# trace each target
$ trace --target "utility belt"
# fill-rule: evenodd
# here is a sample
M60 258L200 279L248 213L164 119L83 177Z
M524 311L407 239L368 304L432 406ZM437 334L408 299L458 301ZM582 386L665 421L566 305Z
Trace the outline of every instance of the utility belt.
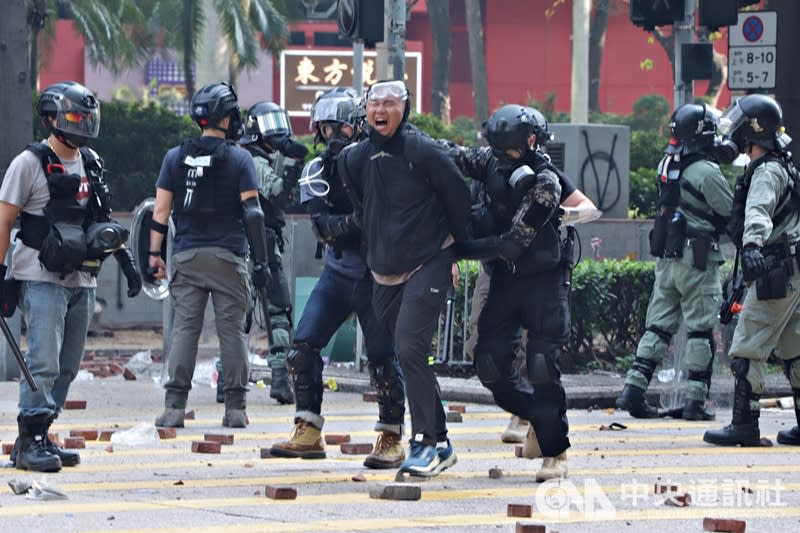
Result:
M124 226L112 220L105 222L93 222L86 228L81 223L65 221L50 221L47 217L23 212L20 218L21 229L17 236L26 246L39 250L38 259L47 271L61 274L62 278L67 274L77 271L82 271L95 275L99 272L102 262L108 255L127 241L129 231Z
M712 234L702 232L688 227L685 217L678 211L667 210L656 216L654 228L650 233L651 254L657 257L679 259L683 257L685 247L691 247L693 256L692 266L698 270L705 271L707 267L709 252L720 250L716 237Z
M761 251L765 258L767 266L767 271L756 279L756 294L758 300L784 299L788 294L789 279L796 273L796 266L800 269L800 258L798 254L800 247L798 242L792 243L785 241L776 243L762 247Z

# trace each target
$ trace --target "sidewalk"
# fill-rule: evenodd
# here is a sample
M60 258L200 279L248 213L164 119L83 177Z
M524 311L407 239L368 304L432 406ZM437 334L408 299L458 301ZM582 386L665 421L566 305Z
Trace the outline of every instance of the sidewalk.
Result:
M112 337L92 336L87 339L83 368L100 377L104 377L121 373L134 354L149 351L154 360L152 368L142 370L141 364L127 373L130 380L131 375L148 379L161 375L161 364L162 336L151 331L115 331ZM614 403L623 386L624 376L612 375L606 372L593 374L566 374L561 377L567 396L568 408L581 409L614 407ZM491 393L481 384L477 377L465 378L438 376L442 400L494 404ZM371 390L368 373L353 367L339 366L326 366L323 373L325 381L333 377L339 390L350 392L365 392ZM733 393L733 377L727 373L713 376L711 398L717 407L730 407ZM766 375L767 388L762 398L791 396L792 392L788 381L780 371ZM655 378L647 393L650 404L659 405L663 393L666 403L681 387L658 382ZM198 358L198 366L209 361L218 355L217 338L210 336L205 338L201 336ZM251 376L254 380L263 379L267 385L270 381L270 374L264 361L263 366L253 365Z

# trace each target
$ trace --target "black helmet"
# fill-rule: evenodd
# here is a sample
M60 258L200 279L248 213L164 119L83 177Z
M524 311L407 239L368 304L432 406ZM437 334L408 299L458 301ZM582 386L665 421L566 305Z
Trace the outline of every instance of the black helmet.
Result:
M753 94L742 97L732 104L719 119L718 124L723 135L728 136L735 142L742 152L748 143L755 144L769 150L775 150L781 147L777 140L782 133L782 112L778 103L771 97L760 94Z
M718 112L704 104L692 104L683 105L674 111L669 123L672 138L666 152L689 154L699 152L714 145L716 133L716 123Z
M549 124L545 116L538 110L530 106L526 106L524 109L528 112L533 120L533 131L536 136L536 147L542 147L546 146L548 142L552 141L554 137L553 133L549 130Z
M249 109L245 124L245 134L239 142L243 144L253 143L276 135L281 136L291 136L292 131L290 120L287 112L277 104L268 101L264 101L255 104Z
M230 117L230 123L225 133L227 139L238 139L243 135L243 130L237 96L232 86L227 83L206 84L196 92L192 98L190 116L202 128L208 128L221 129L217 126L226 117Z
M89 138L96 138L99 132L100 122L100 109L99 102L90 90L74 81L65 81L47 87L42 93L37 104L37 110L44 127L63 143L76 148L85 145ZM50 124L49 117L55 117L55 124Z
M349 88L337 87L321 94L313 105L310 118L310 128L316 132L315 143L322 143L327 145L334 153L338 153L342 147L352 142L357 138L365 116L363 101L355 90ZM347 136L339 129L326 136L323 132L320 123L332 122L350 126L353 134Z
M509 104L501 107L490 116L485 127L485 136L492 148L494 155L499 159L507 161L522 158L530 148L528 142L529 136L535 133L533 118L524 106L516 104ZM506 151L515 149L519 154L519 158L510 157Z

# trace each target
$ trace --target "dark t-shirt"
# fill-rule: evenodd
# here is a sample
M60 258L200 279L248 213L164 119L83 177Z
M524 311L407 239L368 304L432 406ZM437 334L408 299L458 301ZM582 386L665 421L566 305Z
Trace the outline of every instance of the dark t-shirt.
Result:
M173 217L176 230L173 246L173 253L194 248L215 246L227 249L238 255L245 255L249 247L240 211L235 213L221 212L215 217L185 215ZM246 151L240 148L232 146L228 150L225 158L220 164L219 173L216 168L214 175L226 179L236 180L238 193L253 190L259 190L252 156ZM176 180L185 178L179 160L180 145L169 150L164 158L156 186L174 193ZM200 147L210 154L222 140L215 137L199 137ZM221 202L222 205L230 205L231 201Z

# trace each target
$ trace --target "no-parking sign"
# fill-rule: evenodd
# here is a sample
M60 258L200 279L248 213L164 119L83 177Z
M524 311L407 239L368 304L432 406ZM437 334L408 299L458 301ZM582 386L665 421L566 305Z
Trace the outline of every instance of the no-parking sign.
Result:
M777 13L772 11L739 12L737 25L729 27L728 76L728 87L733 90L740 89L771 89L775 87L776 58L777 26Z

